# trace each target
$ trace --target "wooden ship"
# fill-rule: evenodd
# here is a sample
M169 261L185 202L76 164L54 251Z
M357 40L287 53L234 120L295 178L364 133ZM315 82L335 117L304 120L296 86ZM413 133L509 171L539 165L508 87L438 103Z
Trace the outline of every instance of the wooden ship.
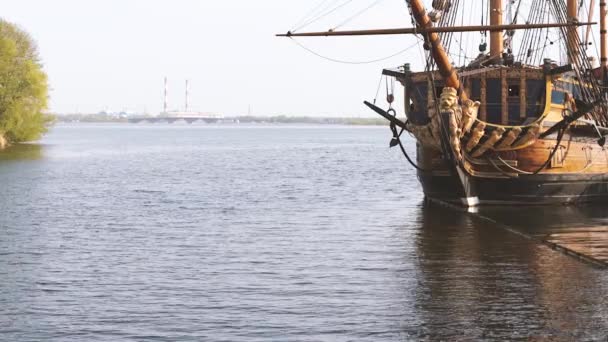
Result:
M393 109L385 110L372 103L365 104L389 121L392 134L392 146L399 146L416 170L426 198L468 206L507 204L519 205L608 201L608 152L604 146L608 132L608 109L606 93L608 55L607 10L606 0L599 0L599 66L588 53L589 39L584 38L598 26L592 20L596 1L560 0L531 0L526 22L520 25L512 19L505 21L506 6L518 5L516 0L482 0L489 16L487 25L471 26L455 25L465 3L479 0L434 0L427 10L422 0L406 0L414 24L412 28L297 33L291 32L278 36L293 37L413 34L422 37L427 58L424 70L414 72L407 63L401 68L384 70L383 74L400 82L404 89L405 119L400 119ZM455 67L448 52L455 33L481 32L489 34L489 52L482 43L478 57L461 66ZM560 37L551 43L559 46L565 60L559 64L546 56L541 42L550 30ZM409 158L400 137L406 132L415 137L417 157ZM517 37L521 54L514 54L512 42ZM578 20L583 8L590 14L585 21Z

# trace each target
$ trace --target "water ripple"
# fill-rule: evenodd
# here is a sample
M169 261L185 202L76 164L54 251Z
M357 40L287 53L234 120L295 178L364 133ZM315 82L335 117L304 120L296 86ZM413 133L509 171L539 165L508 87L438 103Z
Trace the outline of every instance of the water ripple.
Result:
M608 290L606 274L471 217L424 204L415 175L396 150L387 150L387 128L317 127L247 127L143 125L69 125L56 127L40 146L0 158L4 186L0 194L0 340L13 341L383 341L422 340L599 340L608 332ZM555 230L554 239L564 239L564 231ZM600 232L587 229L585 235Z

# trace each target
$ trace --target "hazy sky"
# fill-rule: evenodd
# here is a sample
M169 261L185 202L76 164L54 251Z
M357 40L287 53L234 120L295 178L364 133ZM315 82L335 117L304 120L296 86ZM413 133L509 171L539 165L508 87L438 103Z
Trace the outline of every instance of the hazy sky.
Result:
M382 67L399 65L409 59L419 59L419 49L411 49L413 55L401 55L383 62L365 65L339 64L314 56L288 39L275 38L273 34L288 31L321 0L172 0L18 0L4 3L2 16L30 32L38 44L51 87L50 110L57 112L97 112L103 109L157 112L162 109L163 76L169 77L171 109L184 108L184 79L191 79L191 107L197 110L230 114L246 114L250 105L255 115L287 114L324 115L360 115L370 113L360 102L374 96ZM416 41L413 37L376 38L360 38L301 40L307 46L330 57L352 61L367 61L391 55ZM411 25L404 0L383 0L370 11L356 18L341 28L371 28ZM325 20L311 25L308 29L325 30L375 2L370 0L355 0Z
M158 113L162 108L163 78L169 77L170 109L184 109L184 82L187 77L191 83L191 109L228 115L247 114L249 105L255 115L373 115L361 102L374 98L382 68L412 63L414 68L422 68L422 52L414 36L327 38L310 38L297 40L312 50L335 59L351 61L368 61L386 57L413 46L406 52L384 61L370 64L346 64L331 62L310 53L289 39L273 36L291 29L318 4L347 4L325 18L301 30L326 30L344 23L339 29L411 27L411 21L404 0L115 0L19 0L4 3L2 17L28 30L38 43L51 88L50 109L55 112L98 112L104 109ZM477 24L481 12L475 8L480 1L466 1L466 21ZM343 21L373 4L373 8L350 21ZM475 54L479 39L470 40L469 51ZM424 0L429 7L431 0Z

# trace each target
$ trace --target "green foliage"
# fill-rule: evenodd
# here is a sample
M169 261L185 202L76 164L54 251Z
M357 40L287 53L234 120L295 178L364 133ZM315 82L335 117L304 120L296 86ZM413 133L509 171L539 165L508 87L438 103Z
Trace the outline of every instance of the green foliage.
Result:
M0 19L0 135L4 135L7 140L14 143L36 140L44 134L54 118L44 113L47 107L48 89L46 75L42 69L35 43L27 33L12 24Z

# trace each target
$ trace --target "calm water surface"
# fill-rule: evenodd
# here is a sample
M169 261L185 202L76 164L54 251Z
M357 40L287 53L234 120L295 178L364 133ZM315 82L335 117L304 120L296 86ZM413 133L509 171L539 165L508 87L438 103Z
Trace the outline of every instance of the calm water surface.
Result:
M0 155L0 341L292 341L529 340L605 340L608 335L608 272L586 265L473 217L425 203L413 171L396 150L388 150L388 129L327 126L281 126L91 125L59 125L38 145L19 146ZM586 210L553 208L527 212L508 210L490 213L512 224L540 230L559 226L565 216L583 223L590 218Z

